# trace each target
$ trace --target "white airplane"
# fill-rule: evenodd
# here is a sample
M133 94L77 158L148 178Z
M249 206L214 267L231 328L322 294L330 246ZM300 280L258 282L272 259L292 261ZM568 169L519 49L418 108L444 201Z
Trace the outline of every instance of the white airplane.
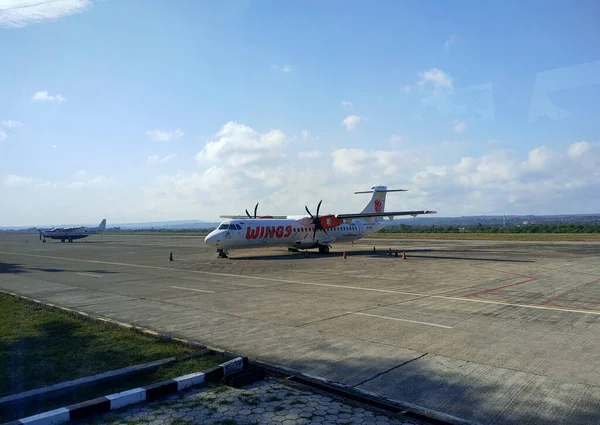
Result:
M377 186L368 191L355 192L355 194L364 193L373 193L371 200L361 213L351 214L331 214L319 216L319 212L322 201L317 204L316 216L312 214L306 206L305 208L309 216L269 216L257 217L257 204L252 217L246 209L247 217L239 216L219 216L228 219L222 222L219 227L206 236L205 243L217 248L218 256L226 259L230 249L239 249L256 248L268 246L286 246L292 250L309 249L318 248L320 253L328 253L333 242L348 241L355 241L386 226L383 218L388 217L390 221L396 216L428 214L434 214L436 211L402 211L388 212L384 211L387 192L396 192L407 191L403 189L388 190L386 186Z
M43 242L46 243L46 238L55 239L60 239L62 243L66 241L71 242L74 240L85 238L90 235L96 234L101 231L105 231L106 227L106 219L103 219L98 227L83 227L61 228L55 228L48 230L40 230L40 240L43 236Z

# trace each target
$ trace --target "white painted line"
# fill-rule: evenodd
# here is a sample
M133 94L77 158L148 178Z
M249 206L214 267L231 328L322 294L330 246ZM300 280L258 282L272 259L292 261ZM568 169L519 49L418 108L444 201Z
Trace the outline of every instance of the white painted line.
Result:
M184 290L191 291L207 293L216 293L213 291L203 290L191 288L175 286L168 286L171 288Z
M402 319L385 316L369 314L365 313L355 312L348 312L349 314L366 316L378 318L412 323L426 325L443 328L450 329L453 327L449 326L441 325L427 322L423 322L405 319Z
M63 407L61 408L39 414L25 418L20 419L19 421L24 424L41 425L51 425L64 423L70 421L70 414L69 410Z
M105 277L97 274L96 274L80 272L76 272L76 274L86 276L94 277L98 278L102 278Z
M408 292L370 288L318 283L288 280L284 280L273 278L262 277L213 272L194 270L186 270L166 267L134 264L68 258L40 255L9 252L0 252L2 254L17 256L24 256L69 261L130 267L163 270L171 272L192 273L218 276L242 278L244 279L268 281L280 283L288 283L304 285L319 286L346 289L367 291L424 297L448 300L471 302L511 306L523 308L529 308L553 311L559 311L583 314L600 315L600 311L595 311L572 309L524 304L507 303L505 302L455 297Z
M146 397L146 392L144 388L140 388L133 389L114 394L108 395L105 397L110 400L110 409L112 410L140 402L145 401Z

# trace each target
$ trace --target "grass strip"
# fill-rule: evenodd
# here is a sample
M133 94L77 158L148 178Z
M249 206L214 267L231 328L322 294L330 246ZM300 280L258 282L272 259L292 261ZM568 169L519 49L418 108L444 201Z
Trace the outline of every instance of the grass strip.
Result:
M467 232L463 233L374 233L364 238L367 239L387 239L410 240L481 240L504 241L529 241L533 242L590 241L600 241L600 234L590 233L585 234L581 233L517 233L470 233Z
M137 333L133 330L123 329L75 317L65 312L52 310L31 302L6 294L0 293L0 397L129 366L166 358L187 355L195 352L193 348Z

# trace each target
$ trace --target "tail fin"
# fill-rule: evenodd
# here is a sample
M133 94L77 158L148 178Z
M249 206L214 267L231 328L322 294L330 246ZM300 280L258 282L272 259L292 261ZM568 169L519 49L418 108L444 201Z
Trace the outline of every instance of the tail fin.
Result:
M365 191L355 192L355 194L369 193L373 193L372 197L370 201L366 206L361 213L376 213L384 212L385 206L386 194L389 192L407 191L404 189L396 189L388 190L386 186L376 186L371 189L373 190Z
M97 229L99 231L105 231L106 229L106 219L103 219Z

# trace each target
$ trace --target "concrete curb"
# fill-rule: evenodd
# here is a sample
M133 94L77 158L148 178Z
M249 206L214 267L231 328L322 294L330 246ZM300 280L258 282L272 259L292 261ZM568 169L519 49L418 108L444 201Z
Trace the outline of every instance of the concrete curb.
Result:
M248 364L248 359L244 357L237 357L205 372L193 373L147 386L129 390L119 393L113 394L35 415L6 423L3 425L22 425L26 424L41 425L51 425L64 423L89 416L103 413L145 401L153 401L168 395L174 394L192 386L207 383L220 381L225 375L246 369Z
M70 390L86 385L97 383L101 381L119 378L138 372L144 371L157 368L162 365L175 361L176 357L163 359L138 365L130 366L90 376L67 381L41 388L30 390L0 398L0 409L4 405L8 405L16 403L23 402L36 398L45 397L52 393Z
M250 365L255 365L266 370L272 375L277 375L289 381L301 384L314 389L321 390L329 394L333 394L345 399L351 400L395 414L399 414L408 419L413 419L437 425L479 425L481 424L460 418L407 402L400 402L388 399L373 393L320 377L310 375L282 366L274 365L258 360L250 360Z

